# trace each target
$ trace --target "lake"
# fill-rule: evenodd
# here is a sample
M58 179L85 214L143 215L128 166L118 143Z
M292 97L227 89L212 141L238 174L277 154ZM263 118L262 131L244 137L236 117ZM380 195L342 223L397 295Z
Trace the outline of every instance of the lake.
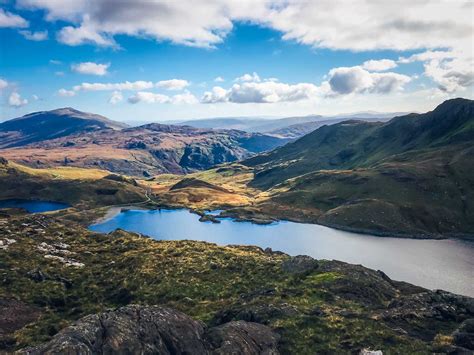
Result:
M67 204L55 202L31 200L15 199L11 199L7 200L0 200L0 208L24 208L27 212L32 213L45 212L58 210L67 208L70 206Z
M293 255L306 254L318 259L333 259L355 264L360 264L373 269L380 269L393 279L405 281L431 289L441 289L474 297L474 243L451 239L445 240L423 240L383 237L351 233L313 224L306 224L283 221L269 225L260 225L244 222L235 222L228 218L222 219L220 224L198 222L199 216L186 210L127 210L116 214L104 221L90 226L90 230L98 232L107 233L119 228L129 231L142 233L158 240L174 240L187 239L211 242L221 245L233 244L254 245L264 248L268 247Z

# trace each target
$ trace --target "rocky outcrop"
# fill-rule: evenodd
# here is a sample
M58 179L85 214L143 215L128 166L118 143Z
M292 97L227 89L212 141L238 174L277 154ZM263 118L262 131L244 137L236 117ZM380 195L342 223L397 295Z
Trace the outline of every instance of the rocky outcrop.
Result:
M236 321L227 323L223 325L209 329L206 335L212 349L212 353L221 355L234 354L253 354L272 355L279 354L277 347L279 336L267 327L261 324L242 321Z
M259 324L242 321L230 322L220 326L208 329L201 323L178 311L167 307L130 305L116 310L84 317L74 324L64 329L49 342L33 348L25 349L20 353L29 354L119 354L265 354L278 354L277 347L279 336L266 326Z
M317 260L316 260L309 256L305 255L297 255L299 256L292 257L283 263L282 267L285 272L292 273L302 273L311 271L317 268L318 264Z

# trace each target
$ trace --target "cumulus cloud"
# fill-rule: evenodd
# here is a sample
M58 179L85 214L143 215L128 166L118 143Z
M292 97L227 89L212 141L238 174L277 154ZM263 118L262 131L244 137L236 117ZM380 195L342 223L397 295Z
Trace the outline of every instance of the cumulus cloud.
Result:
M217 82L224 82L225 81L223 77L219 76L215 78L214 81Z
M116 90L117 91L126 90L135 91L149 89L154 87L153 83L149 81L137 81L133 82L125 81L126 82L114 83L84 83L77 85L73 87L74 91L112 91Z
M102 76L107 74L107 71L110 65L110 63L104 64L100 64L92 62L82 62L84 63L75 64L71 65L71 69L75 72L83 74Z
M256 72L254 72L251 74L247 73L241 76L236 78L234 81L237 82L260 82L261 80L259 76Z
M71 97L76 95L76 92L71 90L67 90L63 88L59 90L58 91L58 95L64 97Z
M140 91L141 92L138 92L134 95L128 98L128 102L134 104L141 102L148 103L169 103L170 101L170 97L166 95Z
M43 31L37 31L35 32L24 30L19 31L19 32L25 39L33 41L43 41L48 39L48 32L47 30Z
M181 90L185 88L190 85L188 81L187 80L179 79L172 79L170 80L166 80L160 81L156 83L156 87L163 88L167 90Z
M68 45L72 46L76 46L89 43L104 47L118 47L115 41L109 36L105 34L99 32L95 25L91 24L89 20L88 21L88 16L84 16L84 20L81 25L77 27L69 26L64 27L58 32L57 36L57 40L62 43Z
M341 67L330 70L328 77L329 77L328 81L331 91L329 94L340 95L367 93L380 93L385 94L400 90L404 87L403 86L411 80L408 76L392 72L380 73L376 73L370 72L359 66L352 67Z
M62 63L61 61L53 59L49 60L49 63L55 65L61 65Z
M123 96L121 92L119 91L114 91L109 99L109 103L113 104L114 105L122 101L123 100Z
M419 61L438 60L446 59L450 58L454 58L458 56L452 51L445 51L443 50L433 51L429 50L431 51L425 51L420 53L414 54L407 58L403 57L399 58L398 62L403 64L415 62Z
M239 84L234 84L230 89L226 90L221 87L214 87L211 91L205 92L201 100L202 103L217 103L222 102L245 103L272 103L297 101L307 99L314 97L318 94L319 90L316 85L308 83L288 84L271 81L265 81L263 82L246 82Z
M24 28L29 26L29 23L25 19L18 15L11 13L0 8L0 28Z
M156 93L140 91L134 95L128 98L128 103L136 104L141 102L151 104L155 103L162 104L194 104L199 102L194 95L187 91L182 94L178 94L170 97L171 96Z
M424 74L432 79L437 84L439 89L451 93L474 85L474 72L473 70L474 64L472 59L457 58L453 59L441 59L443 60L435 59L431 60L424 64Z
M232 29L232 21L226 13L230 7L222 1L199 2L195 7L180 1L135 1L131 2L106 0L97 0L92 2L85 0L18 0L19 6L31 9L45 9L47 13L47 19L51 21L60 19L72 22L75 26L66 26L60 32L58 38L61 42L71 45L77 45L85 43L93 43L100 46L111 46L115 45L112 35L123 34L133 36L150 37L160 41L165 40L184 45L200 47L210 47L221 42L226 33Z
M407 58L400 58L399 63L423 62L424 68L424 75L432 79L437 85L440 90L451 93L474 85L474 56L461 52L437 50L439 51L427 51L415 54Z
M284 40L292 40L315 47L355 50L372 50L381 49L404 50L431 48L472 48L473 23L472 18L474 3L467 1L438 0L434 1L409 1L395 2L388 0L373 1L369 0L353 0L334 2L329 0L311 1L276 1L259 0L225 1L219 0L201 1L195 6L190 6L181 1L123 1L101 0L17 0L18 6L33 9L46 9L46 19L69 21L73 25L64 27L60 32L59 39L67 44L74 45L90 42L100 45L114 45L113 36L119 34L152 38L190 46L211 47L222 42L226 35L232 30L234 22L247 21L280 31ZM399 11L402 3L403 11Z
M228 94L227 90L221 87L217 86L210 91L205 92L201 100L202 103L219 103L228 101Z
M395 61L387 59L382 59L380 60L372 60L366 61L362 64L362 68L363 68L369 71L383 71L391 69L397 67L397 63Z
M23 99L20 94L16 92L12 92L9 97L8 102L9 106L16 108L22 107L28 103L28 101L27 99Z
M0 90L1 90L7 87L8 86L8 82L5 80L0 78Z
M171 99L171 103L179 105L180 104L195 104L199 102L197 98L192 94L190 92L186 91L185 93L174 95Z

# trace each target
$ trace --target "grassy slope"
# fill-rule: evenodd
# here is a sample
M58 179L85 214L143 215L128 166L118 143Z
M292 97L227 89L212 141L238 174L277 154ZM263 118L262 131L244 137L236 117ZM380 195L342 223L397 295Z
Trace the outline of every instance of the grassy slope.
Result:
M474 236L474 165L471 160L474 153L474 101L458 99L446 102L433 111L423 115L410 115L397 118L387 123L366 123L353 121L332 126L323 127L295 142L273 151L247 160L244 164L254 169L255 177L249 184L252 188L266 191L272 201L265 201L264 210L270 214L277 209L274 204L286 207L286 212L297 207L302 211L311 211L307 220L343 228L382 234L404 234L414 236L447 236L460 235L470 237Z
M113 181L105 178L110 172L93 169L69 168L34 169L10 162L6 164L0 164L0 183L2 187L0 191L0 199L18 198L22 199L38 199L69 203L78 208L86 208L145 201L144 189L131 183Z
M347 353L351 349L370 348L383 350L388 353L427 353L451 341L450 334L464 318L435 319L422 315L432 306L422 303L413 310L418 316L392 319L382 316L391 301L409 299L413 293L424 292L423 289L389 281L382 274L360 267L337 262L316 261L316 268L297 274L285 271L286 255L267 253L256 247L219 247L213 244L188 241L156 241L125 232L116 232L111 235L94 234L74 224L40 216L23 216L0 221L0 236L8 229L8 238L16 241L5 250L0 250L0 300L13 297L41 314L36 320L8 335L4 335L1 344L17 348L47 340L60 329L81 316L130 303L157 304L172 306L209 324L241 318L267 323L282 335L281 353ZM60 260L44 257L49 254L56 255L82 263L83 267L66 266ZM44 281L34 281L31 275L39 270L46 276ZM45 247L53 247L53 251L43 251Z

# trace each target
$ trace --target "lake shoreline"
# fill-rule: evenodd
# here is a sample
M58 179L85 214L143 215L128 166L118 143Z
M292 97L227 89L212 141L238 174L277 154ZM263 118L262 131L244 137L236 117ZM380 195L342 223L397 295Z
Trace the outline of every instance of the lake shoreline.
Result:
M315 221L311 219L304 219L287 217L283 218L279 216L266 215L262 218L254 218L246 216L244 214L229 210L227 205L214 208L222 211L220 215L211 216L211 221L205 218L200 222L210 222L217 223L212 220L218 220L224 218L231 218L235 222L246 222L258 225L264 225L282 221L305 224L316 225L322 226L342 231L358 234L368 234L383 238L393 238L423 240L444 240L448 239L465 241L474 243L474 235L461 233L443 234L409 234L401 231L397 232L391 232L381 231L374 229L352 227L339 224L325 223ZM114 206L109 208L104 216L92 221L93 222L88 224L95 224L102 223L108 219L112 218L123 209L150 210L177 210L184 209L200 216L210 216L205 212L211 210L204 210L192 208L184 206L164 204L149 206L129 204L124 206ZM109 209L114 210L109 217Z
M188 240L208 242L223 246L233 245L254 246L264 249L268 248L291 255L308 255L316 259L339 260L354 264L361 264L369 268L382 270L393 279L401 280L433 289L445 289L453 292L474 295L474 291L461 291L469 281L464 279L473 277L471 260L474 260L474 244L464 240L452 238L438 239L427 239L399 238L392 236L380 237L369 234L355 233L316 224L298 223L282 220L268 225L260 225L246 221L239 221L228 217L220 218L221 223L202 223L201 214L186 208L135 209L130 206L126 208L116 208L109 214L110 218L104 222L89 225L89 230L98 233L110 233L118 229L141 234L156 240Z

